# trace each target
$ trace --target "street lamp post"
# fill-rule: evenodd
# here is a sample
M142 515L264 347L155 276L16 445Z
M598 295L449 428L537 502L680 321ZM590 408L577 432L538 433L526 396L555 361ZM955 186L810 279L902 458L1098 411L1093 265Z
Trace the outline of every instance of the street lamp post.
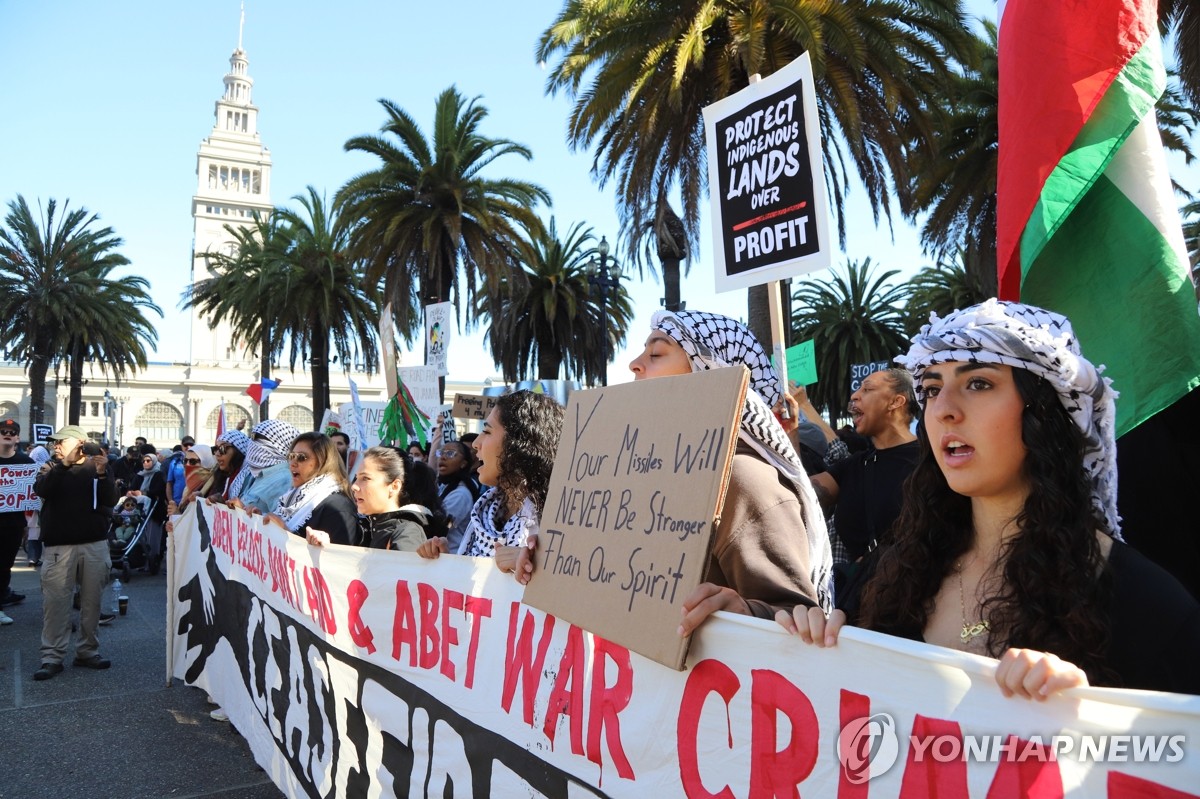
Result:
M609 290L615 291L619 286L619 272L610 276L608 270L608 263L609 245L603 235L596 249L600 257L598 271L594 271L588 278L589 284L599 288L603 345L603 360L601 372L601 386L607 386L608 363L610 358L607 303Z

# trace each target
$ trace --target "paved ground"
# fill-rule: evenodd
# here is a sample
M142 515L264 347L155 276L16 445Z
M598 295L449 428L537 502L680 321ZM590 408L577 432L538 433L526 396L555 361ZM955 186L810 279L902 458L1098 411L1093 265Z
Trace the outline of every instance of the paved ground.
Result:
M22 552L13 573L13 589L27 596L22 604L4 609L16 622L0 628L0 799L72 799L166 797L211 797L215 799L278 799L281 794L254 761L245 743L229 724L211 721L204 693L176 681L170 688L165 685L165 576L135 575L122 591L130 596L129 614L100 629L101 651L114 662L107 672L66 667L63 673L45 683L31 680L39 664L41 594L37 571L27 566Z

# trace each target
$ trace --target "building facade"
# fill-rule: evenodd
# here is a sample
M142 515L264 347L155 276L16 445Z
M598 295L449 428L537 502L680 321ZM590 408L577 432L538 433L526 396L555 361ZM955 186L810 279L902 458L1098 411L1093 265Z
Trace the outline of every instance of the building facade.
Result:
M226 324L218 327L193 309L186 323L190 325L189 357L185 362L155 362L137 374L119 382L90 365L85 366L80 423L91 437L125 447L140 436L159 446L171 446L188 434L200 442L212 442L222 404L229 427L244 419L252 423L259 420L259 407L243 392L262 378L255 350L235 340ZM215 267L204 255L216 251L231 253L235 239L229 228L253 226L256 216L271 214L271 158L258 133L258 109L252 102L253 82L239 33L239 44L232 55L222 94L215 104L213 129L200 145L196 162L197 185L191 203L194 231L192 262L179 271L192 283L208 276ZM268 376L283 382L269 400L270 417L286 420L302 430L313 429L324 408L313 414L310 374L277 370ZM24 363L0 363L0 418L10 416L28 425L29 389ZM56 428L67 424L68 387L65 365L59 375L47 375L46 422ZM351 373L365 402L383 400L387 391L381 375L368 376L359 368ZM350 400L349 383L336 367L331 372L331 402L334 408ZM482 383L452 383L446 392L481 393Z

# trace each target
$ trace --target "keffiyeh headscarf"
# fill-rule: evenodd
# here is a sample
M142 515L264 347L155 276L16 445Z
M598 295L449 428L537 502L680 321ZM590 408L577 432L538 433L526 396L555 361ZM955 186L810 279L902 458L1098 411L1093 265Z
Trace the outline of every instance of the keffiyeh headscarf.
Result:
M1092 485L1092 507L1105 520L1112 535L1120 540L1116 499L1117 483L1115 435L1115 393L1109 379L1100 375L1102 370L1083 357L1069 320L1060 314L1023 304L992 299L939 319L935 313L914 339L908 354L894 359L910 370L918 387L927 368L934 364L955 361L998 364L1027 370L1051 383L1066 411L1085 437L1083 464Z
M279 420L264 420L255 425L250 434L264 436L266 440L254 440L237 430L226 431L219 440L228 441L240 449L239 440L244 446L243 452L245 456L243 465L226 489L226 497L238 497L252 471L257 474L264 469L284 461L292 443L300 433L293 425ZM241 438L231 437L235 435Z
M227 443L233 446L241 452L244 456L247 454L251 441L247 435L239 430L235 429L231 429L224 432L217 440L218 443Z
M252 429L251 440L246 452L246 463L251 469L260 470L285 460L292 443L299 434L298 429L286 422L274 419L260 421ZM256 437L263 436L261 440Z
M750 379L739 429L739 439L754 449L761 457L787 477L796 488L800 498L810 549L811 578L821 605L828 612L832 607L832 555L825 521L810 481L793 446L771 411L780 398L779 378L760 343L744 325L725 316L699 311L657 311L651 318L651 328L666 333L682 347L689 357L694 372L742 364L750 370Z

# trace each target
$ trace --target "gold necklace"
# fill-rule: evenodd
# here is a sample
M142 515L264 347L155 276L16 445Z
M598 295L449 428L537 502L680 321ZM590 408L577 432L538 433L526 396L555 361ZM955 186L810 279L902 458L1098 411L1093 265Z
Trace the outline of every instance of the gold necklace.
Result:
M960 641L965 646L977 637L989 631L990 627L989 622L985 619L973 623L968 622L965 607L965 598L961 564L958 571L958 577L960 596L960 604L961 618L963 623L960 634Z

